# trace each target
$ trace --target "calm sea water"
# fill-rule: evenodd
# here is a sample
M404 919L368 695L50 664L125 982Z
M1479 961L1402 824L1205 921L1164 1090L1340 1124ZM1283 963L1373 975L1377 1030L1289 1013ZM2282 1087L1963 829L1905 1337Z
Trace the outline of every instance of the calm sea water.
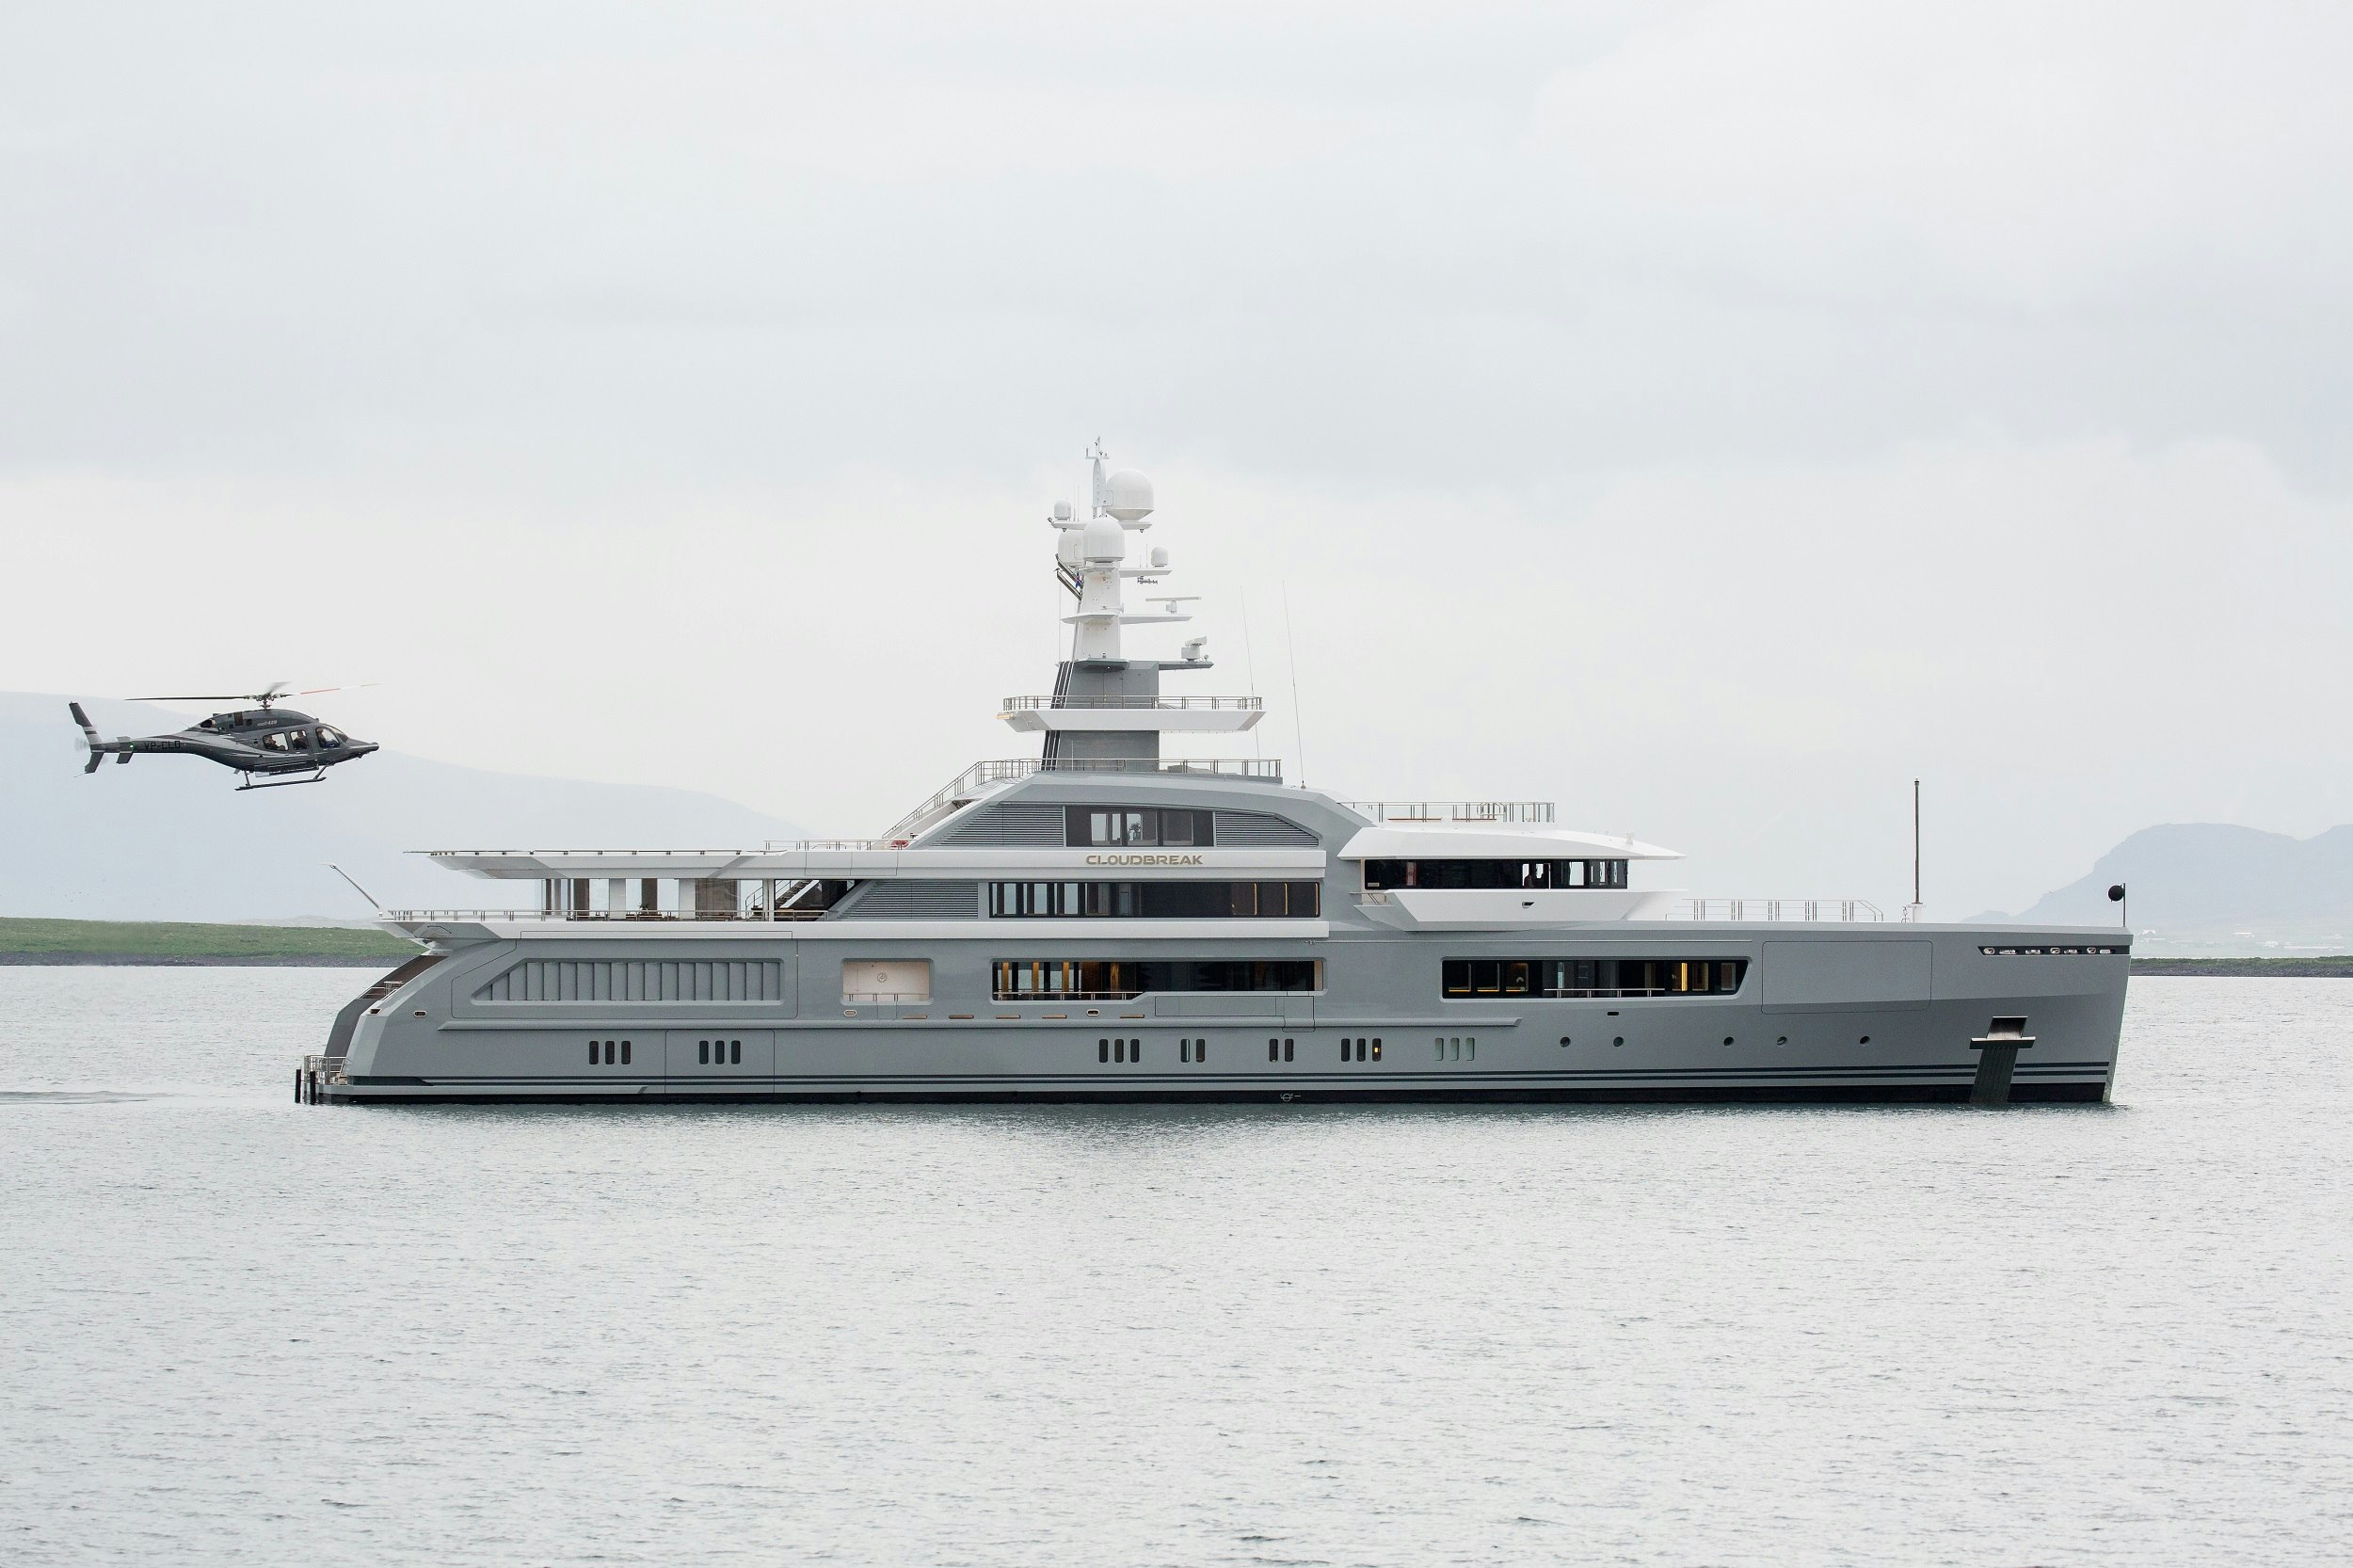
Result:
M367 1110L292 1105L290 1075L361 971L0 968L0 1560L9 1563L2337 1563L2353 1539L2353 984L2331 981L2136 981L2117 1104L2066 1109L752 1108Z

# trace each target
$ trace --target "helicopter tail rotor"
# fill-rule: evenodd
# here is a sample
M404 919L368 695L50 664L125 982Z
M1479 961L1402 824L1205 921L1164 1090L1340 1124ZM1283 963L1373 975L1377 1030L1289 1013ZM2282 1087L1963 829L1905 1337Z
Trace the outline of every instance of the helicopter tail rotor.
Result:
M80 727L88 754L84 769L85 775L96 772L107 753L114 752L119 764L128 764L132 754L126 736L118 744L109 744L101 739L79 702L70 702L69 707L75 723Z
M99 736L80 704L76 702L70 702L69 706L72 717L83 731L88 755L84 770L86 774L94 773L104 760Z

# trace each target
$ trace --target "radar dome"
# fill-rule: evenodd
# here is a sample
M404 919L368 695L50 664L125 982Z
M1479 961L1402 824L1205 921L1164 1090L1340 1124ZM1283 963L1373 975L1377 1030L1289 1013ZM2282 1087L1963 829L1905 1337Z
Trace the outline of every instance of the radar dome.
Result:
M1121 470L1111 474L1106 484L1105 511L1122 523L1137 521L1149 515L1155 507L1151 484L1145 476L1134 470Z
M1091 520L1082 531L1080 552L1086 561L1093 563L1115 564L1124 560L1128 544L1127 536L1117 522L1108 518L1097 518Z

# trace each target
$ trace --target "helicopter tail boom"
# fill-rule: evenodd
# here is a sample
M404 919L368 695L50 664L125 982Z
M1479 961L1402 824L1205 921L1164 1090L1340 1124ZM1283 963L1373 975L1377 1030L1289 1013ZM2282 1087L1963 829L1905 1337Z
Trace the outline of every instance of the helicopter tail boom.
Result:
M114 754L119 764L128 764L135 748L127 737L112 743L101 739L79 702L70 702L69 707L74 720L83 732L89 755L84 769L85 774L95 773L107 754Z

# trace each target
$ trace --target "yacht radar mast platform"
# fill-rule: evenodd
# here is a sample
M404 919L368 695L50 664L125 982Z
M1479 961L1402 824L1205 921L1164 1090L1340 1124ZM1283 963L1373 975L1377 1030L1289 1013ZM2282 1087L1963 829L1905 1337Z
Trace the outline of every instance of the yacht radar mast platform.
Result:
M1205 637L1187 641L1177 661L1128 658L1124 646L1124 628L1185 625L1195 596L1146 597L1159 610L1133 614L1124 597L1124 584L1159 584L1173 570L1166 547L1151 547L1130 566L1131 536L1148 531L1155 500L1149 479L1131 469L1106 472L1108 456L1099 440L1090 448L1092 502L1090 516L1081 522L1068 502L1056 504L1048 520L1056 533L1056 575L1078 602L1063 622L1072 628L1068 657L1059 664L1051 696L1007 697L1000 716L1017 732L1044 732L1044 765L1100 763L1148 770L1160 763L1162 733L1235 733L1254 728L1263 716L1262 699L1252 696L1164 696L1160 690L1160 672L1209 670Z

